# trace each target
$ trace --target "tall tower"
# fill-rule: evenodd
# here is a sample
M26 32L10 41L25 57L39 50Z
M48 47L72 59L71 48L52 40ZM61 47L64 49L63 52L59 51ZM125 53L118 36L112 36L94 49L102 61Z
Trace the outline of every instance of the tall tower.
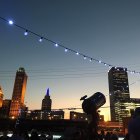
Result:
M0 87L0 109L2 107L3 99L3 94L1 86Z
M118 67L112 67L109 71L108 76L109 84L109 88L110 104L110 109L111 117L111 121L122 121L122 118L127 116L127 113L125 109L124 103L129 101L130 99L129 88L128 79L127 70L126 68ZM123 103L123 107L122 105Z
M41 110L44 111L51 111L52 100L50 98L49 92L49 88L48 88L45 96L43 100L42 101L42 106Z
M18 71L17 69L15 80L13 92L12 96L12 100L11 103L9 116L12 117L18 118L16 117L18 117L20 113L20 108L21 110L24 106L24 103L25 93L27 81L27 76L25 72L25 69L21 67L20 67Z

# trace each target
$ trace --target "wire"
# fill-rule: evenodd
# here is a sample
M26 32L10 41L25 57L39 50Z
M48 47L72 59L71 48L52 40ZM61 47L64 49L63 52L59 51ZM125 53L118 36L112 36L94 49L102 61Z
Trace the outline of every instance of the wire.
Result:
M32 34L40 38L41 39L40 42L42 42L42 40L45 40L53 44L57 47L60 47L65 50L65 52L69 51L76 54L81 56L85 59L88 59L90 61L94 61L98 63L105 65L103 66L108 66L109 68L113 67L117 67L111 64L109 64L105 62L89 56L87 55L72 49L65 46L61 44L59 44L55 41L52 40L47 37L43 36L39 34L24 27L17 24L12 21L8 21L8 20L2 17L0 17L0 19L12 25L16 26L16 27ZM129 72L133 74L140 74L140 72L136 72L135 70L127 70L127 72ZM27 36L27 33L26 34Z

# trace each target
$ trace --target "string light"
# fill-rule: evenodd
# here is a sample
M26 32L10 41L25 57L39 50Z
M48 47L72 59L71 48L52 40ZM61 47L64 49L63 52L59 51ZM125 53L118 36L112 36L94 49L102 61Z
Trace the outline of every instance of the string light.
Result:
M69 49L65 48L65 52L68 52L68 50Z
M84 56L84 60L88 59L86 58L88 57Z
M71 51L73 53L77 54L75 55L80 55L81 56L85 59L89 58L89 60L90 62L94 60L94 61L104 65L104 66L108 66L110 70L111 66L112 67L118 68L117 67L110 64L107 64L107 63L100 60L94 59L96 58L91 58L91 57L78 52L74 50L64 46L60 44L59 45L54 41L47 38L43 36L43 37L40 35L30 30L26 29L26 28L16 24L11 20L8 20L2 17L0 17L0 19L5 21L6 22L7 22L11 25L13 25L25 31L24 34L26 36L27 36L29 32L34 35L40 37L39 42L42 42L43 40L43 39L47 41L52 43L52 45L53 43L55 47L59 47L58 46L64 49L66 53L68 50ZM127 71L128 72L132 74L140 74L140 72L137 72L133 70L134 71L128 70ZM126 69L127 68L123 68L125 69L126 72Z
M27 29L24 33L25 37L26 36L28 35L28 31Z
M79 55L78 51L77 53L76 51L76 55Z
M55 43L55 47L58 47L58 45L59 44Z
M42 42L43 41L43 37L42 36L39 40L39 42Z
M13 25L15 23L11 20L10 20L7 22L11 25Z

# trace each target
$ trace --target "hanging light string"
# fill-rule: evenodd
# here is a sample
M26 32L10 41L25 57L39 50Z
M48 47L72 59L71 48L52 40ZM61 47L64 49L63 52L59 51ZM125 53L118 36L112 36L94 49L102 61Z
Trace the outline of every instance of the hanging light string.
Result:
M109 69L112 67L116 67L117 69L117 67L111 64L109 64L105 62L89 56L77 51L67 47L61 44L57 43L57 42L50 39L37 33L35 33L35 32L28 29L15 23L11 20L8 20L2 17L0 17L0 19L11 25L13 25L23 30L24 30L24 35L26 36L30 33L38 37L39 37L39 42L43 42L41 41L45 40L51 43L56 47L62 47L60 48L64 49L65 52L71 52L75 54L84 57L82 58L86 60L86 59L90 61L90 62L94 61L100 64L104 64L102 65L109 67ZM135 70L127 70L125 67L124 69L125 71L130 73L133 74L140 74L140 72L136 72Z

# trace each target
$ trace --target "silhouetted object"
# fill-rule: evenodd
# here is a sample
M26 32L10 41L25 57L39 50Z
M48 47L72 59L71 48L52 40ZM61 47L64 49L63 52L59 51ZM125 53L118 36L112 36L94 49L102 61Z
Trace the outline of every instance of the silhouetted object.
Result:
M105 140L111 140L111 133L109 132L107 132L105 136Z
M135 110L133 118L130 120L128 127L129 140L140 140L140 107L137 107Z
M129 136L128 132L125 136L126 137L122 140L129 140Z
M16 129L14 129L12 137L11 137L7 140L24 140L24 139L21 135L21 131Z
M87 97L87 95L86 95L80 98L82 99L79 100L85 100Z
M25 140L29 140L29 136L27 131L23 131L22 134L21 134L24 139Z
M31 131L31 135L30 140L39 140L39 138L37 130L33 129Z
M100 108L101 106L105 104L106 100L105 96L101 93L100 92L96 92L96 93L89 97L90 98L84 99L84 100L82 104L83 111L88 114L92 114L93 108L97 109L96 110Z
M105 104L106 100L105 96L101 93L99 92L97 92L91 96L90 97L86 99L86 96L81 97L84 99L84 100L82 104L83 111L89 116L88 132L88 134L87 139L90 140L97 140L98 138L98 132L97 134L98 129L99 115L97 110L103 105Z
M41 132L41 134L39 138L41 139L39 140L46 140L47 139L45 133L43 132Z
M104 130L101 130L101 133L99 135L99 140L104 140L105 138L105 134Z
M119 140L117 135L116 134L112 134L111 136L111 140Z
M10 138L7 136L8 132L6 129L4 132L3 130L3 136L0 137L0 140L8 140Z

